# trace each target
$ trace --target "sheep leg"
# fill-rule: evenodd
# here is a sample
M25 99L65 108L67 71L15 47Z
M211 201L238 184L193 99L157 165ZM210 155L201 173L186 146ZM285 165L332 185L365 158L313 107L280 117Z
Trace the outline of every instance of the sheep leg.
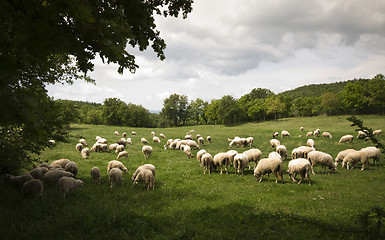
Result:
M315 175L313 167L313 163L311 166L311 168L312 174Z
M277 172L274 172L276 179L275 183L278 183L278 176Z
M260 182L262 182L263 176L262 174L259 181Z

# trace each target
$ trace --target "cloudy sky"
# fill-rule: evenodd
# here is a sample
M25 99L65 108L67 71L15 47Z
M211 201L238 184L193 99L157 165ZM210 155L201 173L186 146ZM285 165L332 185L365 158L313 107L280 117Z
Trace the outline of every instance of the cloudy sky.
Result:
M80 81L71 86L61 84L48 86L49 94L56 99L65 99L89 101L102 103L105 98L116 97L127 103L133 103L151 110L162 110L163 100L173 93L187 95L190 101L199 98L208 101L228 95L238 98L256 88L267 88L277 93L314 83L328 83L358 78L371 78L379 73L385 74L385 1L379 0L254 0L235 1L231 0L195 0L192 13L185 19L166 18L158 17L156 23L167 45L165 61L160 61L150 47L146 52L135 52L137 63L140 67L134 75L126 71L123 75L117 74L117 65L105 65L99 60L95 60L95 70L91 75L96 81L96 86Z

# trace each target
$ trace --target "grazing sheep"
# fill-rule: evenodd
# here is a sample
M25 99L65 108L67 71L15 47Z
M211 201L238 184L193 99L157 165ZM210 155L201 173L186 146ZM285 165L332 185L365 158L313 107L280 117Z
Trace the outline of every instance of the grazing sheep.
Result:
M197 138L203 137L199 134L196 134L196 138L199 139Z
M216 154L213 159L215 166L219 166L220 168L220 174L222 174L223 170L223 165L225 166L225 170L227 174L228 172L228 170L227 170L229 163L229 159L230 157L228 153L221 152L221 153Z
M283 159L287 159L287 150L286 146L282 145L278 145L280 146L277 146L276 151L282 158Z
M263 158L258 162L257 166L254 171L254 177L258 180L259 177L259 182L263 181L262 180L264 175L268 173L268 181L270 173L274 173L276 177L276 179L275 183L278 183L278 175L283 184L282 165L282 161L281 159L273 158Z
M95 139L97 141L102 138L100 136L96 136Z
M183 151L186 155L187 158L192 158L193 156L192 152L191 151L191 147L189 145L185 145L183 149Z
M127 140L127 144L132 145L133 143L132 144L132 139L131 138L127 138L126 142Z
M23 184L33 179L33 177L27 172L19 176L14 176L9 174L5 174L3 179L11 183L11 185L15 186L20 188L21 186L22 188Z
M300 148L295 148L292 150L291 157L293 159L303 158L304 156L304 151Z
M75 178L76 178L78 171L78 166L75 162L71 161L69 162L65 165L64 170L73 174Z
M145 158L147 158L151 157L151 152L152 154L153 148L150 146L146 145L142 147L142 153L144 154Z
M345 135L341 137L339 141L339 143L348 142L352 143L353 141L353 135Z
M322 135L323 138L330 138L331 140L332 136L329 132L323 132Z
M141 171L146 169L151 170L155 178L156 173L156 169L154 165L150 164L146 164L139 166L136 170L132 176L132 181L133 183L136 177L139 173Z
M254 139L253 137L248 137L247 136L246 141L250 148L251 147L252 147Z
M161 141L160 138L156 136L153 137L153 142L159 143L160 145Z
M93 167L90 172L91 176L91 177L95 183L99 184L100 186L101 180L101 173L99 168L97 167Z
M354 167L357 162L361 162L362 164L361 172L362 170L363 172L365 165L369 165L369 158L366 152L362 151L353 151L355 152L351 152L346 155L343 160L342 167L344 167L346 163L347 169L349 169L349 164L352 164L352 168L354 168Z
M313 136L313 132L307 132L306 137L308 137Z
M189 134L186 134L184 139L187 140L193 140L193 136L192 135L188 133Z
M273 134L273 138L275 138L279 136L279 132L274 132Z
M152 130L151 134L154 138L155 135L155 132L153 131Z
M102 144L107 144L107 139L103 138L99 138L97 141L97 143Z
M275 148L280 145L280 141L276 139L271 139L270 142L271 147L274 148Z
M321 164L322 168L322 174L324 171L324 166L325 168L325 173L327 172L326 167L328 167L333 173L336 169L336 166L331 155L328 154L320 151L313 151L308 154L307 158L311 164L311 170L313 175L315 175L313 167L318 164Z
M310 153L311 151L315 151L315 148L313 147L303 146L299 146L301 147L297 147L300 148L303 152L303 158L307 158L309 152Z
M307 146L312 147L314 147L315 143L316 142L312 139L308 139L307 142Z
M41 196L43 195L43 191L44 189L42 181L39 179L33 179L26 182L22 185L22 192L26 195L30 195Z
M341 151L338 153L336 158L335 159L335 165L338 166L341 161L342 163L344 158L348 153L356 151L355 149L347 149L342 151Z
M86 140L84 139L80 139L79 142L80 143L84 146L87 146L88 145Z
M377 165L376 162L379 163L380 163L380 153L381 153L380 149L379 149L375 147L371 146L372 147L366 147L361 149L361 151L363 151L367 153L368 157L373 159L373 165Z
M78 180L70 177L63 177L59 179L57 183L57 190L60 196L64 198L65 198L66 193L75 188L80 187L83 185L83 181L82 180Z
M382 134L382 130L375 130L374 132L373 130L373 135L378 135L378 136Z
M115 150L116 154L117 153L124 151L124 147L125 149L124 145L118 145Z
M116 149L119 145L118 143L114 143L109 145L109 150L111 151L115 151Z
M107 166L107 174L111 169L115 168L118 168L126 173L128 172L128 170L121 162L116 160L113 160L109 162Z
M233 164L235 169L237 169L237 170L238 175L241 171L242 176L244 172L244 168L249 164L249 162L248 158L246 154L236 154L234 157L234 164Z
M137 175L133 183L135 185L136 185L140 182L144 182L146 184L147 188L148 191L150 188L154 189L155 181L155 177L152 171L148 169L143 169L145 170L140 171Z
M288 131L284 130L281 132L281 137L290 137L290 133Z
M204 149L202 149L198 151L196 155L197 160L200 162L201 162L201 158L204 153L206 153L206 150Z
M230 149L233 145L240 146L242 145L242 139L240 137L236 136L235 138L230 141L229 145Z
M207 136L206 139L210 144L212 140L211 141L211 136Z
M131 133L132 135L136 135L138 134L134 131L132 131Z
M314 136L318 137L320 133L320 129L316 129L313 133Z
M303 132L304 131L304 127L300 127L300 131Z
M116 132L115 130L114 135L119 136L119 132L117 130Z
M55 170L48 171L48 172L44 174L43 178L43 182L46 184L51 185L57 183L58 180L63 177L72 177L73 179L74 175L71 173L66 171L54 169Z
M269 159L274 159L272 158L276 159L280 159L282 163L282 158L280 154L276 152L271 152L268 156Z
M357 135L357 139L360 138L362 138L367 137L367 133L363 131L359 130Z
M299 185L305 177L308 179L309 185L311 185L310 176L309 171L310 173L311 166L310 162L306 159L302 158L298 158L298 159L291 160L288 165L289 170L288 168L287 172L289 175L289 177L293 180L293 184L294 183L298 182L295 179L296 175L300 173L301 179L298 183Z
M166 136L162 133L159 134L160 138L164 138L165 140Z
M211 154L206 152L206 153L203 154L201 158L201 165L204 169L204 175L208 169L208 173L211 174L212 170L215 166L213 158Z
M122 184L122 171L118 168L112 168L109 172L108 170L108 175L110 182L110 188L117 186L121 184Z
M101 152L107 152L108 150L108 145L106 144L101 144Z
M29 172L31 176L35 179L43 180L43 176L47 171L48 173L48 168L46 167L37 167L35 168L30 171Z
M101 152L102 150L102 144L97 142L98 143L96 143L92 146L90 150L93 151L97 152Z
M77 143L75 147L76 151L80 152L83 148L83 144L79 143Z
M144 139L146 138L141 138L141 143L144 144L149 144L148 140Z
M61 168L65 168L65 165L69 162L71 161L68 159L58 159L60 160L56 160L51 163L51 167L52 166L56 168L60 167Z
M234 160L234 156L239 153L235 150L230 150L226 152L229 154L229 165L233 165Z
M193 140L189 140L188 142L187 140L187 145L190 146L191 149L195 149L194 148L199 150L200 148L200 146Z
M89 158L90 154L90 149L89 148L85 148L81 150L81 154L82 158L86 159Z
M197 139L199 144L204 145L204 138L202 137L200 137Z
M121 139L117 141L117 144L122 145L123 145L125 148L127 144L127 140L125 138L121 138Z
M245 154L247 156L249 163L252 162L256 163L255 164L255 168L257 166L257 162L260 160L262 153L259 149L249 149L251 150L244 151L243 154ZM250 170L250 166L249 164L249 168Z
M128 152L126 151L122 151L121 153L120 151L117 157L117 159L120 159L122 157L128 158Z
M122 135L122 137L125 137L123 138L127 137L127 133L125 132L123 132Z

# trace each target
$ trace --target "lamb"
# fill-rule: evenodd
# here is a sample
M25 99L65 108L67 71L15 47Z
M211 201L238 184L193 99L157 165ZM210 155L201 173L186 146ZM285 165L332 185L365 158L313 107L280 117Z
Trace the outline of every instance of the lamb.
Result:
M161 141L159 137L155 136L153 138L153 142L160 143L161 143Z
M336 169L336 166L331 155L328 154L320 151L313 151L309 153L307 158L311 164L311 170L313 175L315 175L314 170L315 169L313 169L316 164L321 164L322 168L322 174L324 171L324 166L325 168L325 173L326 171L326 167L328 167L333 173Z
M141 138L141 143L145 144L149 144L148 140L144 139L146 138Z
M111 169L115 168L118 168L126 173L128 172L128 170L121 162L116 160L113 160L109 162L107 166L107 174Z
M66 193L75 188L80 187L83 185L83 181L82 180L78 180L70 177L63 177L59 179L57 183L57 190L60 196L64 198L65 198Z
M307 146L312 147L314 147L315 143L313 139L308 139L307 142Z
M329 132L323 132L322 135L323 138L330 138L331 140L332 136Z
M117 186L121 184L122 184L122 171L118 168L112 168L109 172L108 170L108 175L110 182L110 188Z
M376 165L376 162L380 163L380 153L381 153L379 149L375 147L371 146L373 147L366 147L361 149L361 151L363 151L367 153L368 157L373 159L373 165Z
M35 179L43 180L43 176L47 171L48 173L48 168L46 167L37 167L35 168L30 171L29 172L31 176Z
M72 177L73 179L74 175L71 173L66 171L54 169L55 170L48 171L48 172L44 174L43 178L43 182L49 185L51 185L57 183L58 180L63 177Z
M140 171L136 177L133 183L135 185L136 185L140 182L144 182L147 186L147 190L151 189L150 188L154 189L155 181L155 177L152 171L148 169L143 169L145 170Z
M191 147L189 145L185 145L183 149L183 151L186 155L187 158L192 158L193 156L192 152L191 151Z
M96 184L97 182L100 186L101 180L101 173L99 168L97 167L93 167L90 172L91 176L91 177Z
M83 150L82 148L81 154L82 158L86 159L89 158L90 154L90 149L88 148L84 148Z
M60 160L56 160L51 163L51 167L52 166L56 168L60 167L61 168L65 168L65 165L69 162L71 161L68 159L58 159Z
M341 161L342 163L344 158L348 153L356 151L355 149L347 149L342 151L341 151L338 153L336 158L335 159L335 165L338 166Z
M230 157L228 153L221 152L221 153L216 154L213 159L215 166L219 166L220 168L220 174L222 174L223 170L223 165L225 166L225 170L227 174L228 173L227 169L229 164L229 159Z
M153 148L150 146L146 145L142 147L142 153L144 154L145 158L147 158L151 157L151 152L152 154Z
M339 141L339 143L348 142L352 143L353 141L353 135L345 135L341 137Z
M289 175L289 176L293 181L293 183L297 182L295 179L296 175L300 173L301 179L298 183L299 184L301 184L302 180L306 177L308 179L309 185L311 185L310 174L309 174L311 167L311 166L310 162L306 159L302 158L298 158L298 159L291 160L288 165L289 170L288 168L287 172Z
M211 171L214 166L215 166L212 155L209 153L204 153L201 158L201 166L205 167L204 168L204 175L208 169L208 173L211 174Z
M30 195L41 196L43 195L43 191L44 189L42 181L39 179L33 179L26 182L22 185L22 192L26 195Z
M5 174L4 176L4 180L6 180L12 184L14 186L18 187L22 187L24 183L25 183L33 179L33 177L27 172L19 176L14 176L9 174Z
M286 146L282 145L278 145L280 146L277 146L276 151L282 158L283 159L287 159L287 150Z
M290 137L290 133L288 131L284 130L281 132L281 137L286 137L284 136Z
M77 143L75 147L76 151L80 152L83 148L83 144L79 143Z
M76 178L78 171L78 166L75 162L71 161L69 162L65 165L64 170L73 174L75 178Z
M260 160L262 153L259 149L249 149L251 150L244 151L243 154L245 154L247 156L249 163L252 162L256 163L255 164L255 168L257 166L257 162ZM250 170L250 166L249 164L249 168Z
M136 177L139 173L141 171L147 169L147 170L151 170L155 178L156 173L156 169L154 165L150 164L145 164L140 166L136 169L136 170L132 176L132 181L133 183Z
M198 151L196 155L197 160L200 162L201 162L201 158L204 153L206 153L206 150L204 149L202 149Z
M304 151L300 148L295 148L292 150L291 157L293 159L303 158L304 156Z
M124 145L118 145L116 148L115 152L118 153L124 151L124 147L125 149Z
M271 139L270 142L271 147L274 148L276 148L279 144L280 146L280 141L276 139Z
M206 139L210 144L211 142L211 136L207 136Z
M353 151L355 152L351 152L346 155L343 160L342 167L344 167L346 163L347 169L349 169L349 164L352 164L352 168L354 168L354 167L357 162L361 162L362 164L361 172L362 170L363 172L365 165L369 165L369 158L366 152L364 151Z
M249 164L249 162L248 158L246 154L236 154L234 157L234 166L237 170L238 175L241 171L242 176L244 172L244 168Z
M313 132L307 132L306 137L308 137L313 136Z
M283 184L282 165L282 161L281 159L273 158L264 158L259 161L257 166L254 171L254 177L258 180L260 177L259 182L263 181L262 180L264 175L268 173L268 181L270 173L274 173L276 177L276 179L275 183L278 183L278 175Z
M120 159L122 157L128 158L128 152L126 151L122 151L121 153L120 151L117 157L117 159Z
M373 130L373 135L378 135L378 136L382 134L382 130L375 130L374 132Z

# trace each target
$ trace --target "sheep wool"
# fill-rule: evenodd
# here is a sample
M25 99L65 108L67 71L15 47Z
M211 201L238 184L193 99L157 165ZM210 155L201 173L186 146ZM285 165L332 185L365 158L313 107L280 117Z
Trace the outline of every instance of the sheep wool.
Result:
M150 158L151 156L151 152L152 154L153 148L150 146L146 145L142 147L142 153L144 154L145 158Z
M60 160L56 160L51 163L51 167L52 166L56 168L59 167L64 168L67 163L71 161L68 159L58 159Z
M33 179L33 177L27 172L19 176L14 176L9 174L5 174L3 179L11 183L11 185L18 187L22 187L24 183L29 181Z
M201 158L201 165L204 169L204 173L205 175L207 170L210 175L211 173L212 167L213 169L215 165L214 164L213 158L211 154L209 153L204 153Z
M66 170L64 171L70 172L74 175L75 179L78 172L78 166L75 162L71 161L67 163L64 169Z
M37 167L35 168L30 171L29 172L34 179L38 179L43 180L43 176L47 171L48 173L48 168L44 167Z
M26 195L30 195L41 196L43 195L43 191L44 189L42 181L39 179L33 179L26 182L22 185L22 192Z
M156 169L154 165L150 164L146 164L139 166L136 170L132 176L132 181L133 183L136 177L139 173L139 172L144 170L146 169L152 171L152 172L155 178L156 173Z
M57 190L60 196L64 198L65 198L66 193L75 188L80 187L83 185L83 181L82 180L78 180L70 177L63 177L59 179L57 183Z
M353 169L355 165L355 164L359 162L361 162L362 166L361 171L363 171L365 167L365 165L369 165L369 158L366 152L364 151L353 151L355 152L351 152L346 155L343 160L342 167L347 166L347 169L349 169L349 164L353 165L352 166Z
M286 146L282 145L278 145L280 146L277 146L276 151L281 157L282 159L286 159L287 157L287 150Z
M311 170L313 175L315 175L313 167L318 164L321 164L322 168L322 174L324 171L324 167L326 173L326 167L328 167L333 173L336 169L336 166L334 161L333 160L332 156L326 153L319 151L313 151L309 153L307 158L311 164Z
M228 153L221 152L221 153L216 154L213 159L215 166L219 166L220 168L220 174L224 173L223 172L223 166L225 166L225 170L227 174L228 173L227 169L229 164L229 161L230 157Z
M196 157L199 163L200 161L201 163L201 158L204 153L206 153L206 150L204 149L202 149L198 151L196 155Z
M93 167L90 172L91 176L91 177L95 183L99 184L100 186L101 180L101 173L99 168L97 167Z
M85 148L81 150L81 154L82 158L86 159L89 158L90 154L90 149L89 148Z
M339 141L339 143L348 142L352 143L353 141L353 135L345 135L341 137Z
M356 151L355 149L345 149L347 150L340 151L337 155L335 159L335 165L337 166L340 164L338 163L342 163L344 158L348 153Z
M373 135L378 135L378 136L382 134L382 130L375 130L374 132L373 130Z
M226 152L229 154L229 165L233 165L234 163L234 156L239 153L235 150L230 150Z
M280 145L280 141L276 139L271 139L270 142L271 147L274 148L275 148Z
M281 137L290 137L290 133L288 131L284 130L281 132Z
M72 177L73 179L74 175L71 173L66 171L54 169L55 170L48 171L48 172L44 174L43 178L43 182L49 185L51 185L57 183L60 178L65 177Z
M281 159L273 158L263 158L258 162L257 166L254 171L254 177L258 180L260 177L259 182L262 182L263 176L268 173L268 181L270 173L272 173L275 175L276 179L275 183L278 183L278 175L283 184L282 165L282 161Z
M288 165L289 170L288 168L287 172L289 175L289 176L293 181L293 183L296 183L298 181L295 178L297 174L300 174L301 178L301 180L297 183L300 184L305 176L308 180L310 186L311 185L310 174L311 165L309 161L306 159L302 158L298 158L298 159L291 160Z
M257 149L253 148L255 149L250 149L246 151L243 152L247 157L249 161L249 163L252 162L256 163L255 164L255 168L257 164L257 163L260 159L262 155L262 152L258 149Z
M308 139L307 142L307 146L310 147L314 147L315 143L316 142L312 139Z
M144 182L147 187L147 190L151 189L150 188L154 189L155 183L155 177L152 171L147 169L143 169L145 170L140 171L136 177L133 183L135 185L136 185L141 182Z
M373 165L377 165L377 163L380 163L380 156L381 152L380 149L379 149L375 147L371 146L372 147L366 147L361 149L361 151L362 151L366 152L369 158L373 159Z
M122 184L122 171L118 168L113 168L108 172L108 176L110 181L110 188L112 188Z
M332 136L329 132L323 132L322 135L323 138L330 138L331 140Z
M236 154L234 157L234 166L237 170L237 173L243 175L244 171L244 169L249 163L249 162L248 158L246 154Z
M146 138L141 138L141 143L144 144L149 144L148 140L144 139Z
M75 147L76 151L80 152L83 148L83 144L79 143L77 143Z
M122 157L128 158L128 152L126 151L121 151L123 152L119 152L117 158L118 159L120 159Z
M107 166L107 173L108 175L109 171L113 169L113 168L117 168L126 173L128 172L128 170L121 162L116 160L113 160L109 162Z

